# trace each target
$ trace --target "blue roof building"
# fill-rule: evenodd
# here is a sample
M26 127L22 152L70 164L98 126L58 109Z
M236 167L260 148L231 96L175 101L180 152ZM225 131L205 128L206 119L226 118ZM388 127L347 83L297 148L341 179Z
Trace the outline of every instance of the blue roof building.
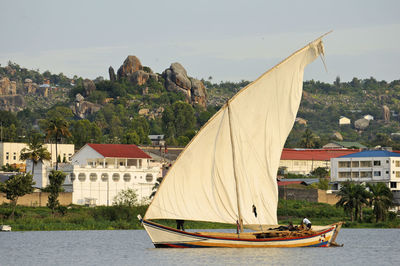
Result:
M333 190L339 190L343 182L349 181L366 184L367 183L385 183L392 191L394 195L394 200L399 209L400 203L400 153L383 150L366 150L360 152L354 153L331 159L331 181L333 184Z

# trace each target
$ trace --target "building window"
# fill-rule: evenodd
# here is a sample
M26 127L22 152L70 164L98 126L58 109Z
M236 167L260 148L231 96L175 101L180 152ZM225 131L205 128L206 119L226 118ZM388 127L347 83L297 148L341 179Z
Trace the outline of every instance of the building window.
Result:
M400 178L400 171L396 171L395 173L396 173L395 177L396 175L396 178Z
M146 181L148 182L152 182L153 180L153 175L151 174L146 174Z
M396 167L400 167L400 161L395 161L395 165Z
M123 177L123 179L125 182L129 182L131 179L131 175L129 173L125 173Z
M372 167L372 162L370 161L361 161L360 163L361 167Z
M386 160L386 163L389 164L389 160Z
M9 160L9 152L6 152L6 160Z
M14 151L13 156L13 160L16 160L16 153Z
M374 176L381 176L381 171L374 171Z
M397 188L397 183L395 182L390 182L390 188Z
M86 180L86 176L85 173L80 173L78 176L78 180L82 182L84 182Z
M70 177L71 182L73 182L76 178L75 174L73 172L72 174L71 172Z
M112 177L112 178L114 182L118 182L120 178L120 175L118 173L114 173Z
M97 174L95 173L91 173L90 176L90 181L94 182L97 181Z
M108 174L107 173L103 173L101 176L101 180L104 182L107 182L108 180Z
M350 165L350 161L339 161L339 168L350 168L351 166Z
M358 168L359 166L359 161L352 161L351 163L351 167L354 168Z
M360 172L360 177L363 178L371 178L372 176L372 172L368 172L364 171L365 172Z
M68 155L68 160L71 161L72 154L70 152Z
M386 174L389 174L389 171L386 171Z
M123 166L123 162L120 162L119 165L122 166Z
M351 175L352 178L359 178L359 172L352 172Z
M381 166L381 161L374 161L374 166Z

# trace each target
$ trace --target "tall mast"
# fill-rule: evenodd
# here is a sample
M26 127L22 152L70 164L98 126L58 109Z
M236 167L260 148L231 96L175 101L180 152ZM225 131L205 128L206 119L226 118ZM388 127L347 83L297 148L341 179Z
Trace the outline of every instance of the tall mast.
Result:
M243 224L241 212L239 194L239 190L238 181L236 173L235 146L233 140L232 126L231 122L232 116L229 100L227 101L228 113L229 121L230 135L232 151L233 168L234 176L236 187L237 204L238 210L238 220L240 232L243 232Z

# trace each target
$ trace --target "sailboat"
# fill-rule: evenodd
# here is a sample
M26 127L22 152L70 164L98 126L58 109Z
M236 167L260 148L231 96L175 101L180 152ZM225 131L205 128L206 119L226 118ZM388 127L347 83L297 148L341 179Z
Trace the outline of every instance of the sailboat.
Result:
M185 148L164 178L143 218L139 215L139 219L156 247L184 248L207 247L327 247L335 244L336 237L341 227L341 222L326 226L299 231L277 230L277 207L278 203L277 172L279 166L280 156L286 140L293 126L300 103L302 91L304 68L318 57L324 55L323 35L294 53L233 96L201 129ZM155 219L190 220L233 224L237 224L237 232L187 232L156 223Z

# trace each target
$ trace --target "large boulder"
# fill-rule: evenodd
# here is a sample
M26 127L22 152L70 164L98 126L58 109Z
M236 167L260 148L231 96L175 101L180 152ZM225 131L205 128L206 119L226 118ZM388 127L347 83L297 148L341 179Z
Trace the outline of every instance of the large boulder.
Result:
M390 110L388 106L384 105L383 108L383 117L385 122L388 123L390 120Z
M5 78L0 79L0 95L15 95L17 94L16 83L15 81L9 81L11 80L7 77L3 77Z
M32 79L26 78L24 81L24 93L31 94L35 94L37 90L38 86L38 85L31 80Z
M74 102L70 107L73 113L79 118L84 119L88 116L100 110L102 106L97 104L92 103L84 100L84 97L80 94L78 93Z
M96 88L95 84L92 80L86 79L83 82L83 86L85 90L85 96L89 96L92 92L96 90Z
M176 62L176 63L171 64L170 68L167 69L161 74L165 81L165 86L168 91L183 92L185 96L188 103L194 104L198 104L206 108L206 90L204 84L200 81L196 79L188 77L187 72L181 64Z
M118 69L117 74L118 79L124 78L130 76L135 72L142 69L143 68L141 63L139 59L135 56L129 55L125 60L122 66Z
M3 96L0 96L0 110L3 110L13 112L18 112L24 109L25 107L25 102L23 97L21 96L23 95L7 95Z
M356 129L362 130L366 129L369 125L369 120L364 118L363 118L356 120L354 123Z
M335 132L331 135L332 138L340 141L343 141L343 137L341 133L337 131Z
M155 79L156 80L158 79L157 75L153 73L149 73L142 70L139 70L130 75L130 81L135 85L139 85L139 86L144 84L151 78Z
M116 82L116 77L115 72L112 66L110 66L109 69L109 75L110 81L114 82L115 80Z

